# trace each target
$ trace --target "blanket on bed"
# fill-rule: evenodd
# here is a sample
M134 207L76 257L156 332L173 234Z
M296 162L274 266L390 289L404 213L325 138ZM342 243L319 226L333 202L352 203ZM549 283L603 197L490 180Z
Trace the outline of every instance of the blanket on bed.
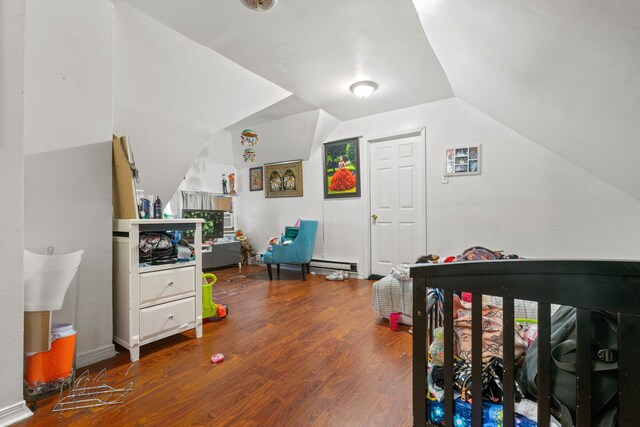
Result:
M382 316L387 317L392 313L401 313L400 322L408 325L412 325L413 294L413 282L409 275L410 265L401 264L392 269L390 274L379 280L373 284L372 303L373 309Z

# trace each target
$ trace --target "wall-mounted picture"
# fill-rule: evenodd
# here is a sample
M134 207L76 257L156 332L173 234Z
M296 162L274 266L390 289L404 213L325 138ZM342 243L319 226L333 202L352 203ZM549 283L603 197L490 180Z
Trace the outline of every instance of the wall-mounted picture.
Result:
M479 145L450 148L445 149L445 176L476 175L481 173L481 146Z
M298 197L303 196L303 181L302 160L265 164L264 167L265 197Z
M263 191L263 168L261 167L249 168L249 173L250 191Z
M333 198L360 197L361 190L360 185L359 138L352 138L324 144L324 195L325 199Z

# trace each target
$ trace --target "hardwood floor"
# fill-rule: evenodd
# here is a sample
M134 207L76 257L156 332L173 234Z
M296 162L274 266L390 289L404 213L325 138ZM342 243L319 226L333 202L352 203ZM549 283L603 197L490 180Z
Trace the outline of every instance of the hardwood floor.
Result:
M411 426L411 337L405 325L397 332L390 331L387 320L380 320L371 307L371 281L352 279L344 281L326 281L323 275L308 275L306 282L301 281L299 271L282 269L280 279L269 282L265 266L247 266L240 272L237 268L215 271L218 281L214 289L214 300L229 305L229 317L217 322L205 322L203 339L195 339L192 331L142 347L134 391L124 404L65 412L61 415L50 412L58 396L39 401L34 416L16 425L21 426L68 425L265 426ZM119 355L90 367L92 373L107 367L110 381L121 379L130 364L128 351L118 347ZM211 354L222 352L226 359L216 366L210 362Z

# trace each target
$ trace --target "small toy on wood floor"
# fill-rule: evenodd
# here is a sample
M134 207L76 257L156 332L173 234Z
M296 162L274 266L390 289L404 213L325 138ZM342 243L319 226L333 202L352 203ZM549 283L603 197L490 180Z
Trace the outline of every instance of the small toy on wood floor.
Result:
M212 363L216 364L223 361L224 360L224 356L222 353L218 353L213 355L212 354L211 361Z
M399 315L402 313L395 312L389 314L390 325L390 329L393 331L397 331L399 329L399 325L398 320L399 322Z
M212 289L217 281L217 277L211 273L204 273L202 276L203 285L202 286L202 315L203 319L211 318L214 320L225 318L228 314L229 310L227 305L223 304L216 304L212 299Z

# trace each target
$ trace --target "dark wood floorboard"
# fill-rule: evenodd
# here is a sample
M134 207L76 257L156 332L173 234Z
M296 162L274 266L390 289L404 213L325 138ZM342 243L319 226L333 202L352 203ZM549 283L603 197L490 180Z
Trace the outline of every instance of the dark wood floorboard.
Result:
M228 304L231 313L226 319L216 322L205 322L203 338L196 340L192 331L141 347L135 389L125 404L66 412L62 415L50 412L58 396L40 400L34 416L16 425L23 426L80 425L161 426L407 426L411 425L411 336L406 325L398 332L390 331L387 320L380 320L371 307L371 281L352 279L344 281L326 281L322 275L308 275L306 282L301 281L299 271L282 269L280 280L269 281L265 266L252 266L215 271L219 279L214 289L214 301ZM119 355L90 367L92 373L106 367L111 381L121 380L129 364L129 353L118 346ZM225 354L225 360L217 366L210 362L211 355L219 352Z

